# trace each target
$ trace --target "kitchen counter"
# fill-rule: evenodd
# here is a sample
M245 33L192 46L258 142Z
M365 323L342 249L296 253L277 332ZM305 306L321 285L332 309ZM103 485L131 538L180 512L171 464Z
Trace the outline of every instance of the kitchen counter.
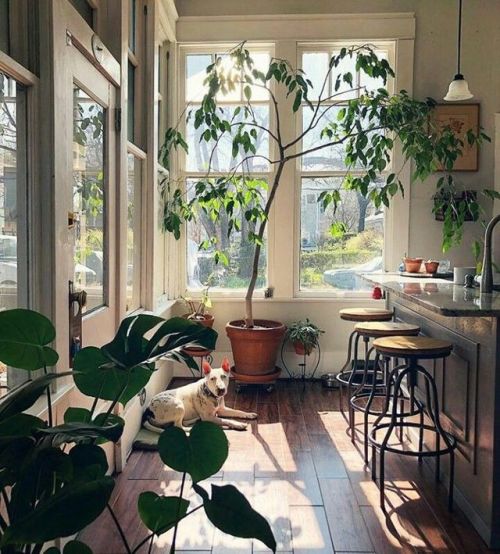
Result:
M494 292L490 294L481 294L478 287L466 290L462 285L455 285L451 282L440 278L411 277L403 276L398 273L370 273L360 275L371 284L379 286L388 292L412 302L438 314L450 317L500 317L500 292Z
M398 273L373 273L361 275L371 284L380 286L385 292L386 307L394 310L395 320L418 325L423 335L448 341L454 346L449 358L434 361L426 360L420 361L434 377L438 391L441 424L457 438L455 474L455 500L491 549L500 547L500 426L500 292L480 295L478 288L468 289L439 278L412 277L402 276ZM434 435L424 435L424 444L433 447ZM417 387L417 396L425 404L425 391ZM447 456L442 456L442 473L447 474ZM409 434L408 439L418 445L418 438ZM429 464L433 471L433 462L426 460Z

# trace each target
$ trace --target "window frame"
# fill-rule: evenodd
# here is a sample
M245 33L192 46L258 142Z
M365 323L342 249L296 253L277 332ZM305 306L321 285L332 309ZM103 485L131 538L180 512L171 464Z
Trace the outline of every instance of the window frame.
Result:
M322 170L306 171L302 169L302 158L297 158L294 168L295 175L294 179L296 191L295 198L294 268L293 275L293 297L309 299L320 298L326 298L343 300L350 299L365 299L370 297L370 292L358 290L312 289L301 289L301 205L302 185L303 179L326 178L337 178L345 176L345 171L337 170ZM365 40L335 40L333 41L317 41L297 42L297 56L296 61L297 67L302 68L302 58L304 53L311 52L326 52L330 57L334 50L339 50L343 47L350 47L356 44L364 44ZM396 63L396 49L397 45L395 40L372 40L370 43L387 51L389 64L394 68ZM388 211L384 206L384 233L382 259L383 268L386 263L386 252L388 245L387 221ZM294 119L296 133L302 128L303 104L302 104ZM395 79L390 79L387 85L388 90L391 95L396 87ZM389 173L394 162L394 157L391 164L381 175ZM362 174L362 171L351 170L352 174Z
M179 57L178 72L179 78L177 112L179 116L179 129L186 138L187 135L185 112L189 106L194 106L200 102L186 100L187 56L195 54L217 55L225 52L237 46L238 42L229 42L225 43L207 43L203 44L187 43L179 46ZM266 228L267 242L266 281L265 287L255 289L254 298L264 298L264 292L272 283L272 266L274 258L274 248L272 216L271 214ZM192 297L200 297L203 289L188 289L187 274L187 235L184 227L181 232L180 245L181 250L180 279L181 289L188 292ZM206 176L206 172L187 171L187 156L185 152L179 149L176 153L177 174L183 185L189 180ZM217 299L244 299L247 287L235 289L214 287L210 289L211 297ZM246 47L252 52L264 52L269 53L271 59L275 56L275 44L270 42L249 42ZM266 100L255 101L255 104L268 105L270 130L274 132L276 124L270 97ZM275 168L271 164L268 171L251 173L256 177L265 179L270 183L273 179ZM276 154L276 145L273 140L269 140L269 156L271 160ZM224 105L234 105L239 102L235 100L222 101L217 104ZM223 172L212 172L211 174L214 178L227 175Z

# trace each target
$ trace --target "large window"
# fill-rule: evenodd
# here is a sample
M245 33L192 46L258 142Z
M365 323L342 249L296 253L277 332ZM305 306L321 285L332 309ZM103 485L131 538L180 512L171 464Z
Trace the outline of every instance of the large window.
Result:
M245 220L244 213L240 214L240 229L227 237L227 222L222 212L218 223L201 213L195 222L188 223L186 241L186 281L189 289L198 289L206 285L222 289L244 289L250 280L252 265L253 245L248 238L248 233L254 230L255 223ZM231 168L235 168L245 157L243 150L233 155L231 138L224 136L214 151L215 142L200 142L202 128L195 129L192 115L199 105L205 93L204 80L207 66L220 56L230 72L230 58L222 52L187 52L184 57L185 80L184 97L186 120L186 131L189 153L185 158L183 172L186 177L186 193L188 197L193 194L197 180L206 176L209 170L212 176L223 176ZM270 114L268 93L264 89L253 87L252 100L256 121L263 126L268 126ZM237 173L269 180L270 166L265 158L255 158L238 167ZM233 110L238 106L245 106L243 84L217 99L222 110ZM257 69L265 71L270 62L270 52L266 50L250 50ZM257 136L256 152L269 159L269 135L261 131ZM265 287L267 268L267 243L264 242L257 287ZM224 252L230 264L215 263L213 254L215 249ZM207 243L210 238L213 242L208 248L200 249L199 244Z
M303 157L299 169L299 176L301 188L299 282L300 290L307 292L319 291L346 294L362 290L364 286L357 273L381 270L384 238L384 213L382 209L378 209L358 192L345 190L342 185L347 169L344 163L345 153L343 145L316 151ZM303 150L307 150L329 139L321 137L321 131L328 123L336 121L337 115L344 105L367 90L375 90L384 84L379 80L368 77L356 70L354 58L347 57L325 83L330 57L338 52L340 46L334 47L313 47L304 49L301 55L302 67L315 86L311 101L324 88L322 98L332 98L323 111L319 124L304 137ZM336 210L331 205L325 210L317 200L322 192L339 190L340 202ZM312 110L306 104L302 105L300 126L304 131L311 123ZM335 92L335 80L338 74L351 72L353 79L352 87L345 83ZM378 52L379 57L386 58L390 55L388 49L381 47ZM358 168L349 170L355 175ZM377 187L379 183L374 181L371 186Z

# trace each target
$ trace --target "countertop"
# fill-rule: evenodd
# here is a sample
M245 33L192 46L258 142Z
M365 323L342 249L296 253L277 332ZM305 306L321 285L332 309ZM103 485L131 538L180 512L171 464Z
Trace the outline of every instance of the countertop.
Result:
M479 288L466 289L461 285L455 285L451 282L440 278L411 277L403 276L398 273L366 273L360 275L371 284L376 285L389 292L441 315L452 317L500 317L500 292L496 291L490 294L480 294Z

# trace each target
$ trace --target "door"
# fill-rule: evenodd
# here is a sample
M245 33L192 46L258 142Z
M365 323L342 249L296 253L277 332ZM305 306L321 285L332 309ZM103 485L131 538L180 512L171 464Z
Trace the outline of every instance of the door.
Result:
M110 340L116 331L117 319L117 261L116 174L115 87L103 74L96 69L77 48L73 47L71 51L70 75L69 82L71 102L71 118L70 141L72 145L70 166L71 178L67 183L70 188L68 212L70 235L70 278L76 291L85 290L87 298L83 316L81 346L92 345L98 346Z

